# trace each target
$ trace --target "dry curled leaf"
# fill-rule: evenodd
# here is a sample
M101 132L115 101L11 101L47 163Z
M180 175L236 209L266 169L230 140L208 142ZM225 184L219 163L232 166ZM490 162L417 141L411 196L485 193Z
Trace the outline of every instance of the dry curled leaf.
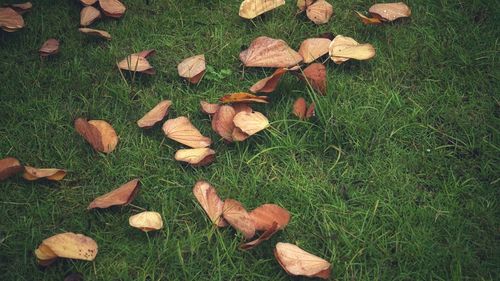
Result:
M123 3L122 3L118 0L99 0L99 4L105 15L111 17L115 18L119 18L122 17L126 10L126 8Z
M199 82L203 76L206 70L206 63L204 54L188 57L180 63L177 67L179 76L187 79L191 83L195 84Z
M319 63L313 63L304 69L301 76L305 81L307 81L314 90L323 95L326 95L327 89L327 79L326 68L323 64Z
M313 104L312 102L308 108L304 98L300 97L294 102L293 109L293 114L298 117L302 120L308 119L313 116L314 116L315 112L314 113L315 106L314 102Z
M112 38L110 34L106 31L102 30L87 28L79 28L79 30L81 33L96 37L99 37L104 39L111 40Z
M239 16L246 19L252 19L264 13L274 9L285 4L285 0L244 0L241 4L239 10Z
M41 57L46 57L57 54L59 51L59 41L56 39L51 38L44 42L40 49L39 48L39 53Z
M87 121L82 118L77 118L74 125L76 130L95 150L100 152L109 153L113 151L116 147L118 142L118 137L116 133L109 123L105 121L101 120L93 120Z
M375 51L374 47L370 44L360 44L352 38L340 35L337 35L332 41L329 47L329 53L330 57L335 63L340 64L350 59L363 60L367 60L373 58L375 55Z
M205 101L200 101L200 104L201 110L203 113L211 115L216 113L220 106L219 104L212 104Z
M267 67L282 68L295 66L302 61L302 56L289 47L285 41L262 36L252 41L248 49L241 52L239 56L240 59L246 67Z
M303 41L300 46L298 53L303 57L305 63L310 63L324 55L328 54L329 47L331 40L324 38L310 38Z
M260 80L251 87L250 90L251 92L256 93L260 92L267 93L273 92L276 88L279 82L281 77L289 70L285 68L279 68L270 76Z
M205 181L197 181L193 188L193 194L212 222L214 224L219 227L223 227L227 226L227 223L222 217L224 203L219 197L214 187L209 183Z
M14 32L24 27L25 25L23 17L13 9L9 7L5 7L7 8L0 8L0 28L8 32Z
M123 70L127 70L127 71L144 73L146 74L153 75L155 74L155 70L150 64L144 55L142 55L144 51L140 53L131 54L124 59L118 63L118 68Z
M182 149L178 150L175 154L175 160L179 161L186 162L196 167L203 166L210 164L215 160L215 151L209 148L196 148L194 149Z
M297 276L318 277L316 278L328 279L331 271L331 264L327 261L303 250L294 244L278 242L274 251L274 254L278 262L289 275Z
M182 144L186 145L193 148L199 148L208 147L211 143L211 139L202 135L199 130L194 127L187 117L182 116L177 118L167 120L162 127L163 131L167 137Z
M80 13L80 25L85 27L90 25L91 24L101 16L101 15L100 11L92 6L87 6L83 8L82 9Z
M237 92L239 93L234 93L226 95L219 99L222 103L247 103L251 102L262 103L268 103L267 99L269 98L266 96L256 96L252 94L241 92Z
M23 14L31 10L33 5L32 4L31 2L24 2L26 3L12 4L6 5L9 7L13 9L18 13L22 15Z
M278 230L278 223L276 222L272 222L271 226L264 231L260 236L253 240L242 244L238 247L242 250L249 250L254 248L259 245L263 242L270 239Z
M299 12L302 12L306 10L307 8L308 7L313 4L316 0L297 0L297 7L299 10Z
M273 223L277 223L277 229L280 230L284 229L289 222L290 218L290 213L285 209L275 204L263 204L250 212L249 214L252 221L256 230L261 231L267 231L273 227Z
M245 239L249 239L255 236L255 228L251 219L249 215L241 203L233 199L226 199L224 203L223 210L223 216L226 221L233 227L237 230L243 233Z
M232 133L234 129L233 119L236 113L233 107L229 105L222 105L213 116L211 124L212 125L212 129L224 139L230 142L232 141Z
M252 113L245 112L241 112L236 114L233 120L235 126L239 128L246 134L250 136L255 134L260 131L265 129L265 128L269 127L269 121L262 113L258 112L250 112Z
M129 225L136 228L140 229L145 232L147 232L155 230L159 230L163 228L163 220L161 216L158 212L146 211L139 213L130 217L129 220Z
M85 6L89 6L94 4L99 0L80 0L81 3Z
M170 100L163 100L147 113L140 119L137 121L137 125L141 128L150 128L160 121L168 114L168 110L172 103Z
M6 157L8 158L1 159L0 162L0 181L2 181L16 174L21 172L24 168L16 158L10 157Z
M328 22L333 14L333 6L329 3L323 0L318 0L307 7L306 12L307 17L316 24L324 24Z
M363 24L368 25L378 25L382 23L383 22L380 18L376 17L370 18L364 15L357 11L355 11L355 12L358 17L362 22Z
M131 203L137 194L140 188L140 184L139 179L134 179L107 193L96 198L91 202L87 208L88 210L96 208L100 208L102 209L107 208L113 206L125 206Z
M45 179L55 181L59 181L63 179L66 175L66 171L61 169L53 168L43 168L41 169L28 166L25 166L25 170L23 176L26 180L28 180L32 181L40 179Z
M35 255L39 264L46 267L58 258L64 258L84 260L91 261L95 259L98 251L98 246L94 240L81 234L77 234L69 232L57 234L42 241L39 247L35 251Z
M374 17L381 18L387 21L393 21L397 19L411 16L411 10L406 4L402 2L396 3L382 3L376 4L370 7L369 11Z

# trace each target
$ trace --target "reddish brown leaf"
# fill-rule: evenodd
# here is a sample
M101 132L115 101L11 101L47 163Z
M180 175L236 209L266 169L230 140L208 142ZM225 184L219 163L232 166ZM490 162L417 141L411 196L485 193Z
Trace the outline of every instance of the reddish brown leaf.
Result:
M0 26L4 31L11 32L17 31L25 26L25 24L22 16L19 14L13 9L9 7L5 7L7 8L0 8Z
M314 102L310 104L306 112L305 118L308 119L314 116L315 116L315 104Z
M326 68L323 64L319 63L314 63L306 67L303 71L303 76L305 79L310 85L314 90L323 95L326 95L327 89Z
M277 260L282 267L289 275L300 276L315 277L325 279L329 278L331 270L331 264L327 261L303 250L294 244L278 242L274 251L274 254Z
M130 204L133 200L137 194L140 188L140 184L139 179L134 179L124 184L118 188L110 192L96 198L90 203L87 209L102 208L107 208L113 206L124 206Z
M202 54L191 57L187 58L180 63L177 68L179 76L187 79L191 83L196 84L200 81L203 76L205 72L206 68L205 56Z
M267 67L282 68L295 66L302 61L302 57L296 52L288 46L286 42L282 40L262 36L257 38L250 44L249 48L240 53L239 57L245 66L250 67Z
M81 3L85 6L89 6L94 4L99 0L80 0Z
M160 121L168 114L168 110L172 103L170 100L163 100L147 113L140 119L137 121L137 125L141 128L150 128Z
M316 24L324 24L328 22L333 14L333 8L331 4L323 0L318 0L307 7L306 12L308 18Z
M25 166L25 170L23 176L26 180L28 180L32 181L45 178L45 179L55 181L59 181L63 179L66 175L66 171L61 169L51 168L45 168L41 169L28 166Z
M99 4L105 15L111 17L115 18L119 18L122 17L126 10L126 7L118 0L99 0Z
M212 163L215 159L215 151L209 148L196 148L194 149L181 149L177 151L174 158L178 161L186 162L190 164L195 167L204 166Z
M244 234L245 239L251 239L255 234L255 228L251 219L249 215L245 209L241 204L241 203L235 200L231 199L226 199L224 203L223 210L223 216L226 221L233 227Z
M226 222L222 217L224 203L218 196L214 187L205 181L197 181L193 188L193 193L197 200L204 210L212 222L219 227L223 227L228 226Z
M87 6L83 8L82 9L80 13L80 25L86 27L84 26L88 26L93 23L96 19L100 18L101 14L100 11L92 6Z
M411 9L407 5L402 2L396 3L382 3L376 4L370 7L369 12L373 15L377 17L381 18L387 21L393 21L397 19L411 16Z
M0 162L0 181L2 181L18 173L23 172L24 168L16 158L10 157L6 157L8 158L1 159Z
M201 110L203 113L211 115L216 113L220 106L219 104L212 104L205 101L200 101Z
M283 74L287 72L287 68L279 68L270 76L260 80L251 87L250 90L251 92L256 93L260 92L267 93L273 92L276 88Z
M255 240L244 243L238 247L242 250L249 250L254 248L263 242L269 239L279 230L277 222L273 222L271 226L257 238Z
M87 28L79 28L79 30L81 33L96 37L99 37L104 39L111 40L112 38L110 34L106 31L102 30Z
M212 124L212 129L224 139L232 143L232 134L234 127L233 119L236 113L233 107L229 105L222 105L213 116L211 124Z
M290 213L286 209L282 208L277 205L273 204L263 204L249 213L250 217L254 224L255 229L259 231L266 231L273 227L273 223L277 223L278 230L283 230L288 223L290 219Z
M378 25L382 23L382 21L380 18L376 17L370 18L364 15L357 11L355 11L357 16L361 20L363 24L368 25Z
M294 102L293 109L293 114L296 116L300 119L305 119L306 112L307 106L306 102L304 98L300 97Z
M252 94L241 92L237 92L239 93L234 93L223 96L220 100L223 103L247 103L251 102L262 103L268 103L267 99L269 98L266 96L256 96Z
M132 54L127 57L118 63L117 65L119 69L125 70L133 72L138 72L153 75L156 73L154 69L150 64L144 55L145 53L143 52L149 52L146 54L154 54L154 52L155 51L151 52L149 50L138 53Z
M59 41L55 39L51 38L52 39L48 39L42 46L39 51L41 57L46 57L57 54L59 51Z
M193 148L199 148L208 147L211 143L211 139L202 135L191 123L188 118L182 116L177 118L167 120L164 124L162 128L166 136L171 139L178 142Z

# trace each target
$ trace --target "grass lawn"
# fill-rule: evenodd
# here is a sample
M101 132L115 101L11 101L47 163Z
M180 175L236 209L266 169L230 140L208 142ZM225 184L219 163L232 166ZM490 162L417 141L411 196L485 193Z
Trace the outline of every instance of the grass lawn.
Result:
M332 280L500 280L500 63L500 5L498 1L408 0L413 17L400 23L372 27L361 24L352 11L366 11L375 1L332 1L336 13L328 24L316 26L303 15L295 16L295 1L288 0L285 6L249 22L238 17L239 0L174 0L124 1L129 10L121 20L102 19L91 26L109 31L114 38L109 42L88 38L78 32L80 5L75 1L39 0L24 18L28 26L15 34L0 32L0 158L12 156L29 166L66 168L69 172L63 182L29 182L17 176L0 183L0 280L61 280L70 272L81 272L87 280L290 280L273 257L273 247L278 241L292 243L333 263ZM378 52L374 60L337 65L328 62L328 96L316 96L291 74L284 78L268 104L253 107L270 118L271 128L240 143L227 145L211 130L209 117L199 112L199 100L214 102L225 93L245 91L256 81L272 73L272 69L243 69L237 55L255 38L262 35L286 40L296 50L304 39L326 32L340 34L373 44ZM192 187L199 178L213 183L221 197L238 199L250 210L264 203L275 203L291 211L292 220L286 229L248 253L237 248L243 237L232 228L214 229L192 194ZM203 134L212 138L217 155L216 162L205 168L192 168L176 162L172 156L181 145L165 138L159 126L147 131L138 128L134 122L163 98L174 101L169 117L186 115ZM100 246L95 262L61 260L45 269L38 268L33 252L43 239L67 230L91 236ZM73 120L78 117L108 120L121 138L116 150L108 155L97 153L74 131ZM90 200L140 176L143 187L131 206L88 212L86 208ZM114 64L129 54L147 49L157 49L157 55L149 59L158 74L123 80ZM198 85L190 85L178 76L176 66L183 59L203 52L211 69ZM165 229L148 235L127 225L129 216L141 210L137 207L162 213ZM317 119L299 122L291 113L293 101L300 96L317 102ZM61 41L61 53L41 62L37 50L51 36Z

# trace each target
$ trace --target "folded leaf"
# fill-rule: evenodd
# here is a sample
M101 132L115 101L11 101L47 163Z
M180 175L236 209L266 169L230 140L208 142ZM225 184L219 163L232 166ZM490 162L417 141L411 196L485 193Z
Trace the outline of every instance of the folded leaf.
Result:
M329 54L331 58L335 63L340 64L350 59L363 60L372 59L375 55L375 50L371 44L360 44L352 38L338 35L332 41L329 47Z
M63 179L66 175L66 171L61 169L51 168L46 168L40 169L28 166L25 166L25 170L23 176L26 180L28 180L32 181L45 178L45 179L55 181L59 181Z
M6 157L8 158L1 159L0 162L0 181L2 181L24 170L24 168L16 158L10 157Z
M244 0L241 4L239 10L239 16L246 19L252 19L266 12L274 9L285 4L285 0Z
M84 26L88 26L93 23L96 19L100 18L101 14L100 11L92 6L87 6L83 8L82 9L80 13L80 25L86 27Z
M264 204L248 213L253 222L255 229L259 231L266 231L272 228L273 224L276 223L277 225L277 229L280 230L284 229L288 223L290 219L290 213L286 209L282 208L277 205L273 204Z
M177 68L179 76L187 79L191 83L195 84L199 82L203 76L205 72L206 68L205 56L202 54L191 57L187 58L180 63Z
M118 18L122 17L126 10L126 7L118 0L99 0L99 4L105 15L110 16L108 17Z
M193 193L195 197L206 213L212 222L219 227L223 227L227 226L227 223L222 217L224 203L219 197L216 192L215 188L209 183L205 181L197 181L193 188Z
M25 26L24 18L13 9L9 7L5 7L7 8L0 8L0 26L4 31L11 32L17 31Z
M145 57L139 55L140 53L136 54L132 54L118 63L118 68L129 71L134 72L144 73L146 74L153 75L156 73L154 69Z
M141 128L149 128L153 126L158 122L162 120L168 114L168 110L172 103L170 100L163 100L147 113L140 119L137 121L137 125Z
M279 229L278 228L278 224L275 222L273 222L270 227L257 238L255 240L244 243L239 246L240 250L249 250L254 248L259 245L263 242L270 239Z
M260 92L267 93L273 92L276 88L279 82L281 77L287 72L287 68L278 68L271 76L260 80L251 87L250 90L251 92L256 93Z
M323 0L318 0L307 7L306 12L307 17L316 24L324 24L328 22L333 14L333 9L332 5L327 2Z
M323 95L326 95L327 89L327 79L326 68L323 64L319 63L313 63L304 69L302 75L303 79L307 81L314 90Z
M200 101L201 110L203 113L211 115L216 113L220 106L219 104L212 104L205 101Z
M139 179L134 179L124 184L118 188L110 192L96 198L90 203L87 209L102 208L107 208L113 206L124 206L130 204L133 200L137 194L140 188L140 184Z
M241 204L241 203L235 200L231 199L226 199L224 203L223 210L223 216L226 221L233 227L237 230L243 233L245 239L251 239L255 234L255 228L251 219L249 215L245 209Z
M302 56L289 47L285 41L262 36L257 38L250 44L249 48L240 53L239 57L245 66L250 67L271 67L278 68L291 67L296 65L302 61Z
M96 242L92 239L81 234L77 234L70 232L55 235L44 240L40 246L35 251L35 255L39 263L44 266L48 265L54 261L58 257L91 261L95 259L98 249Z
M79 30L81 33L96 37L99 37L104 39L111 40L112 38L110 34L106 31L102 30L87 28L79 28Z
M267 99L269 98L266 96L256 96L252 94L241 92L237 92L239 93L234 93L223 96L220 100L223 103L247 103L251 102L262 103L268 103Z
M182 149L178 150L175 154L175 160L179 161L186 162L196 167L203 166L210 164L215 160L215 151L209 148L196 148L194 149Z
M274 254L277 260L282 267L289 275L300 276L315 277L325 279L329 278L331 270L331 264L327 261L303 250L294 244L278 242L274 251Z
M242 131L250 136L255 134L260 131L265 129L265 128L269 127L269 121L264 115L259 112L254 112L250 113L246 112L241 112L236 114L233 120L235 126L241 129Z
M382 18L387 21L393 21L397 19L411 16L411 9L407 5L402 2L396 3L382 3L376 4L370 7L369 12L373 15L377 17Z
M304 59L304 63L310 63L324 55L328 54L329 46L332 40L325 38L309 38L302 42L298 52Z
M52 39L48 39L42 46L39 51L41 57L46 57L57 54L59 51L59 41L55 39L51 38Z
M211 143L211 139L202 135L191 123L188 118L182 116L177 118L167 120L164 124L162 128L166 136L171 139L178 142L193 148L199 148L208 147Z
M129 225L136 228L140 229L145 232L147 232L155 230L159 230L163 228L163 220L161 216L158 212L146 211L139 213L130 217L129 220Z

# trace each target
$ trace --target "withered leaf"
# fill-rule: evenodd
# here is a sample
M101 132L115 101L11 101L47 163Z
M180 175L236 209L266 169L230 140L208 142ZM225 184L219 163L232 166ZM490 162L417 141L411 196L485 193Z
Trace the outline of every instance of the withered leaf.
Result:
M324 24L328 22L333 14L333 6L329 3L323 0L319 0L307 6L306 13L307 17L316 24Z
M97 243L92 239L81 234L77 234L69 232L57 234L42 241L41 245L35 250L35 255L39 264L46 267L58 258L64 258L84 260L91 261L95 259L98 249Z
M232 141L232 134L234 127L233 119L236 113L233 107L229 105L222 105L213 116L211 124L212 124L212 129L224 139L230 142Z
M153 75L156 73L154 68L153 68L145 57L140 55L142 52L140 53L132 54L128 56L117 64L118 68L129 71L134 72L138 72Z
M205 101L200 101L200 104L201 110L203 113L211 115L216 113L220 106L219 104L212 104Z
M323 64L319 63L313 63L304 69L302 76L310 85L314 90L323 95L326 95L327 89L326 68Z
M206 68L206 63L204 54L188 57L180 63L177 68L179 76L187 79L191 83L195 84L199 82L203 76L205 72Z
M172 103L170 100L163 100L147 113L140 119L137 121L137 125L141 128L150 128L160 121L168 114L168 110Z
M167 120L164 124L162 128L166 136L171 139L178 142L193 148L199 148L208 147L211 143L211 139L202 135L191 123L187 117L182 116L177 118Z
M329 47L329 54L331 58L335 63L340 64L350 59L363 60L367 60L373 58L375 55L375 50L371 44L360 44L352 38L338 35L332 41Z
M85 6L89 6L94 4L99 0L80 0L81 3Z
M266 96L256 96L252 94L241 92L237 92L239 93L234 93L226 95L219 99L222 103L247 103L251 102L262 103L268 103L267 99L269 98Z
M294 244L278 242L274 251L274 254L277 260L282 267L289 275L300 276L315 277L325 279L329 278L331 270L331 264L327 261L303 250Z
M45 178L45 179L55 181L59 181L63 179L66 175L66 171L61 169L53 168L43 168L41 169L28 166L25 166L25 170L23 176L26 180L28 180L32 181Z
M238 247L242 250L249 250L254 248L259 245L263 242L270 239L279 229L278 228L278 223L276 222L272 222L271 226L266 230L257 238L251 241L242 244Z
M0 26L4 31L11 32L17 31L25 26L24 18L13 9L9 7L5 7L5 8L0 7Z
M362 24L369 25L378 25L382 23L383 22L380 18L376 17L370 18L364 15L357 11L355 11L358 18L364 23Z
M328 54L329 47L331 40L324 38L310 38L303 41L300 46L298 53L303 57L305 63L310 63L324 55Z
M179 161L186 162L196 167L203 166L210 164L215 160L215 151L209 148L195 148L193 149L182 149L178 150L175 154L175 160Z
M279 82L281 77L288 71L286 68L279 68L270 76L260 80L251 87L250 90L251 92L256 93L260 92L267 93L273 92L276 88Z
M79 30L81 33L96 37L99 37L104 39L111 40L112 38L110 34L106 31L102 30L87 28L79 28Z
M118 0L99 0L99 4L105 15L111 17L115 18L119 18L122 17L126 10L126 8L123 3L122 3Z
M271 67L278 68L291 67L296 65L302 61L302 56L289 47L285 41L262 36L252 41L249 48L241 52L239 56L240 59L246 67Z
M249 215L252 220L254 224L255 229L259 231L267 231L273 227L273 223L277 223L277 229L280 230L284 229L289 222L290 218L290 213L285 209L275 204L263 204L250 212Z
M96 19L100 18L101 14L100 11L92 6L87 6L83 8L82 9L80 13L80 25L85 27L93 23Z
M242 131L250 136L256 134L256 133L269 127L269 121L262 113L258 112L250 112L252 113L245 112L241 112L236 114L233 120L235 126L241 129Z
M59 51L59 41L56 39L51 38L44 42L39 51L41 57L46 57L57 54Z
M23 14L31 10L33 5L32 4L31 2L24 2L26 3L12 4L6 5L9 7L13 9L18 13L22 15Z
M297 8L298 8L300 12L302 12L306 10L308 6L312 5L316 0L297 0Z
M376 17L381 18L387 21L393 21L397 19L411 16L411 9L407 5L402 2L395 3L383 3L375 4L369 8L369 12Z
M273 1L265 0L244 0L241 4L239 10L239 16L246 19L252 19L264 13L274 9L285 4L285 0L271 0Z
M255 228L251 219L249 215L245 209L241 204L241 203L233 199L226 199L224 203L223 210L223 216L226 221L233 227L237 230L243 233L245 239L249 239L255 236Z
M163 228L163 220L161 216L158 212L146 211L139 213L130 217L129 220L129 225L136 228L140 229L145 232L147 232L155 230L159 230Z
M23 172L24 168L16 158L10 157L6 157L8 158L1 159L0 162L0 181L2 181L18 173Z
M124 206L130 204L133 200L137 194L140 188L140 184L139 179L134 179L113 190L96 198L90 203L87 209L101 208L102 209L107 208L113 206Z
M224 203L219 197L214 187L209 183L205 181L197 181L193 188L193 193L197 200L208 216L212 222L214 224L219 227L223 227L227 226L227 223L222 217Z

